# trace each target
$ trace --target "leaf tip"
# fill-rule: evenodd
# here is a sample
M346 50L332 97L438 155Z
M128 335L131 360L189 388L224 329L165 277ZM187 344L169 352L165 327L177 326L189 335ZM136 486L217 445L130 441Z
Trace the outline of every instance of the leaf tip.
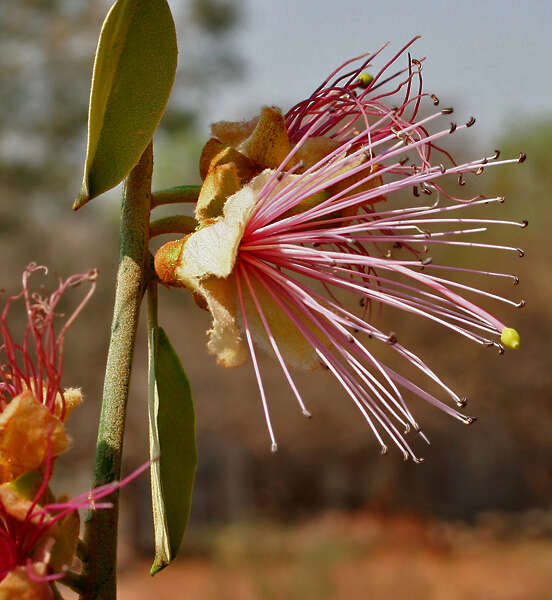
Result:
M157 556L156 556L150 570L150 574L152 577L162 570L167 566L168 566L169 562L166 561Z
M91 198L86 186L84 184L79 194L73 203L72 210L76 211L79 209L91 200Z

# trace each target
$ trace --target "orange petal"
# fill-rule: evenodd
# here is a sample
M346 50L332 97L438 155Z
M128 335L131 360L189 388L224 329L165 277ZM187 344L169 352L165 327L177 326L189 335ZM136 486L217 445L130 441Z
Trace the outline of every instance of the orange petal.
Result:
M255 128L259 120L258 115L249 121L240 121L236 122L224 121L216 122L211 125L211 129L213 136L217 138L225 145L234 147L238 147L245 139L249 137Z
M21 566L10 572L0 583L0 600L53 600L54 596L51 588L47 582L34 580L29 577L26 567ZM32 567L37 573L43 570L41 566L37 565L32 565Z
M0 415L0 483L11 481L22 474L38 468L46 459L49 452L53 457L61 454L68 446L70 441L60 420L55 416L27 390L17 396L11 401Z
M206 178L202 186L195 209L195 214L196 218L200 223L206 219L218 217L222 215L224 205L227 199L242 187L235 163L219 164L214 168L210 168Z
M275 169L280 165L290 152L292 147L288 137L283 115L279 109L272 107L263 107L259 121L253 132L238 148L241 151L263 168L270 168Z

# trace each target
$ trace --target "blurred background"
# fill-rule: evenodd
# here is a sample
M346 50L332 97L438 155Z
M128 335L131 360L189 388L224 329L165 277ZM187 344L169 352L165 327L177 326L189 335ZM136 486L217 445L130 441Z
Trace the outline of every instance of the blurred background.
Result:
M530 220L528 230L492 228L491 238L526 248L526 258L474 250L436 255L459 264L518 273L520 287L497 286L497 292L528 300L521 312L499 307L500 316L522 333L523 349L500 356L424 322L387 310L379 317L461 394L470 398L469 411L480 419L469 429L413 399L411 406L432 442L431 447L422 448L425 464L403 463L398 451L381 458L375 440L346 397L323 372L298 378L314 417L310 422L301 416L277 366L268 357L262 364L280 451L272 456L253 374L248 367L223 371L204 348L210 316L198 309L187 292L163 290L161 322L170 333L193 387L198 425L199 465L190 527L178 562L152 580L148 575L153 544L148 481L144 477L123 491L121 551L121 598L282 599L384 598L435 599L541 599L550 598L552 546L552 430L550 338L552 334L550 259L552 170L552 80L548 77L552 12L549 2L419 2L403 5L342 0L337 8L333 2L245 0L171 1L179 34L180 65L170 105L155 140L155 189L198 181L197 160L212 120L249 118L265 103L287 108L310 93L331 70L349 58L392 40L391 54L416 34L424 35L414 48L415 57L429 56L424 66L424 87L457 109L459 122L475 113L478 126L452 140L455 156L472 158L500 147L504 155L529 154L525 165L491 170L475 182L478 192L506 195L506 204L488 209L489 217ZM58 463L59 488L71 494L89 487L113 297L113 284L118 252L119 190L98 199L76 214L70 204L79 189L86 142L87 103L95 43L109 2L105 0L24 0L0 3L0 287L16 291L22 270L31 259L64 276L96 266L101 272L98 291L68 337L65 384L82 386L87 402L71 419L75 447ZM124 459L127 473L147 458L145 334L142 330L135 359Z

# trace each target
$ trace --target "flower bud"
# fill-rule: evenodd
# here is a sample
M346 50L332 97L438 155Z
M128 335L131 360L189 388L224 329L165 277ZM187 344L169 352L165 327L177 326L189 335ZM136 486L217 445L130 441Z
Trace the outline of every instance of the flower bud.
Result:
M186 238L168 242L159 248L154 257L154 263L155 271L160 281L166 285L176 287L186 287L175 277L175 269L180 263L182 253L182 249Z

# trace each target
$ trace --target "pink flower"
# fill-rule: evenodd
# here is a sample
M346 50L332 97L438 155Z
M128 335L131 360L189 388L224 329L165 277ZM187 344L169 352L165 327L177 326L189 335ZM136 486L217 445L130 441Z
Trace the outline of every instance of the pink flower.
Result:
M73 275L64 281L60 279L58 287L52 294L45 296L29 291L29 277L38 270L47 273L47 268L32 263L23 271L22 282L22 292L7 299L0 315L0 348L5 356L4 363L0 363L0 408L4 408L8 402L23 391L32 390L37 400L54 412L56 408L56 397L63 394L60 383L63 369L63 343L66 332L94 292L97 273L95 269L86 273ZM64 292L84 282L91 282L91 287L75 310L68 316L60 329L56 331L56 320L61 316L55 312ZM27 323L22 342L18 344L12 338L8 324L8 314L13 303L19 299L23 300L27 317Z
M51 475L53 460L47 462L44 473L34 472L27 473L13 483L0 485L0 596L4 585L8 588L15 584L24 589L33 588L33 582L44 583L62 578L66 570L71 567L76 550L79 530L78 509L111 509L112 503L100 501L144 472L150 465L149 461L119 482L112 482L69 500L54 500L48 487ZM11 573L13 581L5 582Z
M46 268L30 264L23 273L21 293L8 298L0 315L0 347L4 360L0 365L0 483L12 481L24 473L39 468L50 453L56 457L68 447L70 439L65 431L64 422L70 413L83 399L79 389L61 389L63 362L63 342L66 331L94 291L97 272L93 271L80 275L74 275L65 280L60 280L57 290L47 297L29 291L29 278L32 273ZM55 325L58 304L65 291L83 282L92 284L84 297L58 330ZM22 341L18 343L14 341L8 325L8 315L13 303L19 299L23 299L27 322Z
M492 249L524 255L520 249L500 244L466 241L465 236L486 231L488 224L525 227L528 223L470 217L473 207L500 205L502 196L459 198L444 189L442 181L454 177L462 187L466 175L480 174L484 169L525 160L525 155L500 161L498 152L458 165L440 142L475 123L473 116L463 125L448 121L452 108L436 109L422 117L422 107L439 105L438 97L422 92L422 62L409 57L406 66L390 73L390 68L414 41L414 39L372 76L364 72L382 51L352 59L333 72L313 94L283 115L275 108L266 108L251 122L214 124L213 135L202 154L201 169L205 180L196 209L199 228L185 239L165 245L156 256L157 273L164 282L189 287L214 316L208 346L223 366L238 366L250 354L274 451L277 447L257 357L258 346L273 352L304 414L309 415L289 367L312 369L321 365L332 373L366 420L385 454L389 439L408 457L419 460L405 435L411 428L426 439L406 402L405 392L420 397L465 424L474 420L458 410L466 402L414 353L399 342L398 335L377 328L374 306L390 306L429 320L485 346L518 348L519 334L467 296L483 296L515 307L523 304L459 282L442 272L464 272L518 281L515 275L432 263L427 251L441 245ZM377 343L385 344L441 387L444 399L436 397L377 359Z

